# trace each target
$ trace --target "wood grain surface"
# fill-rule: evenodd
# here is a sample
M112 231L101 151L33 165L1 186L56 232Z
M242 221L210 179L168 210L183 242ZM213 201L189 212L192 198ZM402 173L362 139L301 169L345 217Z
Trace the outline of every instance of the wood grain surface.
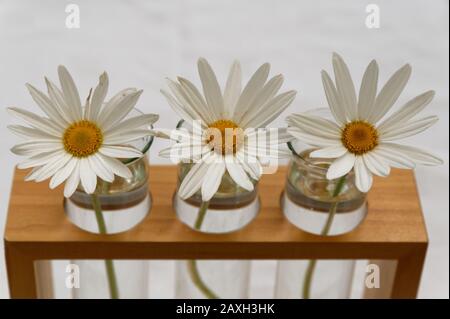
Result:
M279 199L284 187L286 167L280 168L276 174L263 176L260 185L261 211L254 221L241 230L230 234L218 235L203 234L193 231L178 221L171 205L172 197L175 190L176 170L175 166L150 166L150 187L153 199L153 204L149 216L139 225L126 233L114 235L99 235L91 234L77 228L68 221L64 213L62 187L51 191L45 183L23 182L26 171L16 170L13 183L5 236L6 242L13 242L32 255L37 255L41 258L99 258L151 258L226 258L270 259L291 258L393 258L410 248L410 243L423 244L427 242L427 237L413 174L411 171L394 170L389 178L376 178L374 186L369 195L369 212L365 221L354 231L345 235L330 237L321 237L305 233L289 223L284 217L279 206Z
M36 298L42 295L42 278L50 278L49 270L36 261L59 259L286 259L371 259L383 264L382 260L393 260L396 267L382 267L381 274L391 286L365 293L368 298L416 298L427 248L427 236L413 173L409 171L394 170L389 178L376 178L368 200L368 216L358 228L348 234L330 237L315 236L299 230L285 219L279 207L279 202L285 183L286 167L280 168L276 174L263 176L259 188L262 207L260 212L254 221L244 228L231 234L203 234L192 230L177 220L171 204L176 182L176 168L172 166L150 166L150 186L153 202L150 214L143 222L130 231L114 235L97 235L86 232L71 224L64 214L62 187L52 191L45 183L23 182L27 171L15 170L4 239L10 292L12 298ZM52 290L47 288L44 296L52 296Z

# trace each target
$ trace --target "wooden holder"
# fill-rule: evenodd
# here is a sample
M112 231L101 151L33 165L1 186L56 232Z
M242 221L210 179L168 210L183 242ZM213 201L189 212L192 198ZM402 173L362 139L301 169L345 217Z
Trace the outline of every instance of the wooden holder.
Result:
M375 261L381 266L381 288L366 289L366 298L416 298L428 243L425 226L413 173L409 171L393 170L389 178L376 178L368 200L369 210L367 218L357 229L348 234L331 237L322 237L305 233L289 223L282 214L279 204L286 177L286 167L281 167L276 174L262 176L259 188L261 203L261 211L254 221L241 230L230 234L210 235L193 231L178 221L172 207L172 198L176 184L177 172L175 166L151 166L149 179L153 202L150 214L144 221L132 230L116 235L95 235L79 229L68 221L63 210L63 189L49 190L47 183L24 182L27 171L15 170L4 239L10 292L12 298L52 297L48 263L34 262L58 259L367 259Z

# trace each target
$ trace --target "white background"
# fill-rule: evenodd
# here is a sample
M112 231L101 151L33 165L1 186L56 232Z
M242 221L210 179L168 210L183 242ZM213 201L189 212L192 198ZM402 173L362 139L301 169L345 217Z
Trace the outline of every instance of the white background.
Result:
M17 106L39 112L24 86L27 81L44 90L44 74L56 81L56 69L59 64L65 64L72 73L84 100L89 89L97 83L99 74L106 69L110 77L110 95L125 87L137 87L145 90L137 106L145 112L159 113L161 117L157 127L173 127L178 120L159 92L160 88L165 86L164 78L182 75L199 83L195 65L198 57L206 57L218 74L219 80L223 81L233 59L241 60L244 77L248 78L259 65L267 61L272 64L272 74L283 73L286 79L284 89L297 89L299 93L294 103L273 125L284 126L283 118L289 113L326 105L320 79L321 68L331 71L331 53L335 51L341 54L349 65L358 88L364 67L374 58L379 62L381 83L398 68L408 61L414 68L409 84L399 99L398 105L429 89L436 89L436 98L424 113L440 115L441 119L435 126L409 141L433 151L445 160L445 166L430 168L419 167L416 171L420 194L430 239L430 244L419 296L423 298L449 298L449 264L448 129L449 85L448 0L420 1L349 1L213 1L209 0L187 1L23 1L1 0L0 8L0 230L4 228L13 169L19 159L8 151L18 141L5 127L13 121L4 109L8 106ZM254 296L271 297L270 279L274 262L260 262L255 264ZM65 6L70 3L78 3L81 13L81 29L67 29L65 25ZM365 26L366 6L370 3L379 4L382 26L378 29L369 29ZM3 248L0 242L0 297L8 297ZM153 277L170 278L171 262L154 262ZM167 145L167 141L157 141L151 149L151 162L164 163L157 155L159 149ZM155 296L171 297L172 289L164 286Z

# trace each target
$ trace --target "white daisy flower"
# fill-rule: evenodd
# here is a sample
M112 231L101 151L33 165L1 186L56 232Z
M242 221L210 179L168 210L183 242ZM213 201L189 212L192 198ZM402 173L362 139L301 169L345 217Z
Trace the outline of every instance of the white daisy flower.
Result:
M288 132L296 138L319 149L312 152L309 156L319 158L337 158L330 166L327 172L327 179L335 179L345 175L354 169L358 189L363 192L368 192L372 184L372 175L385 176L389 175L391 167L413 169L416 164L429 165L441 164L442 160L433 155L418 148L395 143L395 141L420 133L432 125L439 119L435 116L429 116L415 120L414 116L427 106L434 97L434 91L428 91L416 97L408 102L397 111L382 121L382 119L395 103L405 86L411 74L411 66L407 64L398 70L387 82L377 95L378 65L374 59L368 66L362 80L358 98L348 69L344 61L338 54L333 53L333 63L336 87L326 71L322 71L322 79L329 106L335 122L309 114L295 114L288 117Z
M241 91L241 67L237 61L231 67L223 93L213 71L207 61L201 57L198 62L198 69L203 88L204 98L194 85L186 79L178 77L178 82L169 80L168 85L172 93L161 90L171 107L192 127L188 130L179 129L172 131L171 138L180 142L160 152L161 156L196 162L183 180L179 188L178 195L184 199L191 197L201 188L202 201L209 201L216 192L226 171L239 186L250 191L255 187L252 180L258 180L262 172L263 157L288 155L279 149L279 144L284 143L290 138L286 131L273 131L263 128L272 121L291 104L296 94L294 90L276 95L283 82L283 75L277 75L267 81L271 65L263 64L255 73ZM265 143L260 142L266 137Z
M14 146L11 150L15 154L30 157L25 161L17 166L21 169L34 168L25 180L39 182L50 178L50 189L54 188L66 181L64 192L64 197L70 197L77 188L80 182L86 192L90 194L95 191L98 177L107 182L112 182L115 175L125 178L131 178L131 172L118 158L133 158L142 156L142 152L126 144L151 134L150 130L146 128L157 120L158 116L153 114L141 115L123 120L134 107L142 92L132 88L126 89L119 92L103 105L108 89L108 77L105 72L100 76L98 85L88 97L85 106L82 107L78 91L70 74L64 66L59 66L58 71L62 91L46 78L48 96L29 84L26 85L33 99L48 117L42 117L28 111L15 107L7 108L12 114L26 121L29 126L9 125L10 129L19 136L26 139L26 142Z

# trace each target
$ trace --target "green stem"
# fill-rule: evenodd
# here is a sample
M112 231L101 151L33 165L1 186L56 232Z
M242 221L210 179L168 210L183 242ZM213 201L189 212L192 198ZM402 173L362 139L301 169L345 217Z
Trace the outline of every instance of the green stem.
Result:
M205 284L200 275L198 268L197 261L195 260L188 260L188 271L192 281L196 287L200 290L205 297L209 299L218 299L218 296ZM195 230L200 230L204 220L209 204L209 200L201 204L194 226Z
M307 268L305 273L302 294L303 299L309 299L310 297L311 288L312 280L316 266L318 260L309 260ZM332 225L332 223L336 214L339 202L335 200L331 204L326 223L321 231L321 235L324 236L328 235ZM341 192L346 180L346 175L343 175L338 181L332 195L334 200Z
M114 264L112 260L105 260L105 265L111 299L119 299L119 294L118 289L115 272ZM95 193L91 195L92 204L94 209L100 235L101 234L107 234L107 230L101 207L98 197Z
M295 156L300 157L300 156L296 151L293 146L291 142L289 142L291 141L287 142L287 145L288 147Z
M200 230L207 212L208 207L209 205L209 201L205 202L202 202L195 222L194 227L196 230Z

